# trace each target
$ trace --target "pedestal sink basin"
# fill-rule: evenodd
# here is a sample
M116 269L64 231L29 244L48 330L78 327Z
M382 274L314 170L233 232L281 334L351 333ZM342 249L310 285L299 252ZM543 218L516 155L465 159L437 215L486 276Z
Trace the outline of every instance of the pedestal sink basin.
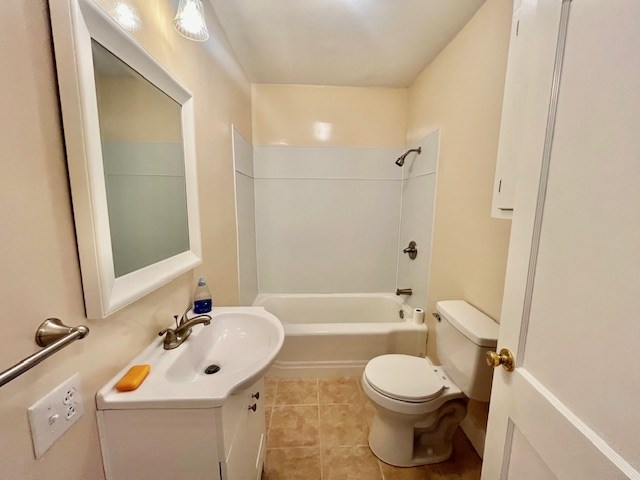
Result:
M228 396L252 384L267 372L281 348L284 340L284 331L280 321L261 307L220 307L211 312L212 320L210 326L198 325L193 328L192 333L186 341L174 350L164 350L162 338L155 341L100 390L96 396L98 409L165 408L207 408L220 406ZM113 387L125 372L134 364L151 364L151 369L147 378L137 390L129 392L119 392Z

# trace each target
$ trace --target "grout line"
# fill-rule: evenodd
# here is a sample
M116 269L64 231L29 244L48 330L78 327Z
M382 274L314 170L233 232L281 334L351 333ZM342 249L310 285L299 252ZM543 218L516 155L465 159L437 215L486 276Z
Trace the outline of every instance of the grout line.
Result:
M269 433L271 429L273 420L274 411L275 409L273 404L269 405L271 412L270 410L269 421L269 426L266 432L266 440L265 444L266 450L270 450L268 445L269 441ZM275 402L275 398L277 390L278 380L279 379L275 379L275 385L272 402ZM265 464L266 462L266 456L265 458Z
M376 459L378 463L381 479L381 480L385 480L384 471L383 473L382 465L380 460L376 458Z
M284 450L303 449L312 449L316 450L320 448L316 445L311 446L307 445L302 445L304 446L290 446L274 447L270 447L266 449L269 450Z
M361 448L368 447L368 444L362 444L356 443L358 444L337 444L328 446L325 448Z
M276 381L273 396L273 406L275 405L277 393L278 385L280 381L279 379L276 379Z
M272 424L274 411L274 407L272 406L270 406L269 423L269 425L266 432L266 438L265 447L266 445L268 450L268 446L269 434Z
M355 405L359 405L360 403L358 400L353 402L331 403L318 403L296 404L273 404L268 406L277 407L292 407L313 406L319 405L328 406L342 406Z
M285 446L267 447L267 450L279 450L302 449L320 449L320 445L301 445L297 446L293 445L294 446ZM349 448L369 448L369 444L337 444L335 445L330 445L326 447L327 449L342 448L346 449Z

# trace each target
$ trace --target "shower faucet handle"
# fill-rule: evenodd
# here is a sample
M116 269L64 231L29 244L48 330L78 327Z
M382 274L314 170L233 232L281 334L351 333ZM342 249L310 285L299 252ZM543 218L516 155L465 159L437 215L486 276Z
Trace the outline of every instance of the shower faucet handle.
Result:
M403 253L408 254L410 259L413 260L417 257L418 252L417 245L415 241L410 241L408 247L403 250Z

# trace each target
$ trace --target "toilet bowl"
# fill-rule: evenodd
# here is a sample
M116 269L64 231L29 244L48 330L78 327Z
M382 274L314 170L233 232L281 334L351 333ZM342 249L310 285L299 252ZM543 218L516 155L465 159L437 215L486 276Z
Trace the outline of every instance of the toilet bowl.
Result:
M483 363L486 350L496 348L498 325L491 319L464 301L446 301L437 303L436 308L440 317L436 327L437 335L437 353L444 366L435 366L429 359L397 354L382 355L369 361L362 376L363 390L372 402L376 410L369 437L369 444L373 453L384 462L395 466L406 467L436 463L446 460L452 454L452 435L465 416L468 398L488 402L493 371Z
M405 467L439 462L447 459L451 453L451 438L456 428L465 415L467 400L462 392L443 371L442 367L434 366L428 359L403 355L392 354L378 357L369 362L362 377L363 390L373 403L376 410L369 438L370 448L377 457L389 464Z

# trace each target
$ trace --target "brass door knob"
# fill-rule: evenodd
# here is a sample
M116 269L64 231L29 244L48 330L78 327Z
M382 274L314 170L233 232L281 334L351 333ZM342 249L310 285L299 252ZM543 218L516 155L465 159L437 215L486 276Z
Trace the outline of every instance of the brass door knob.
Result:
M502 365L505 370L509 372L513 371L515 367L515 360L512 353L507 348L502 348L499 353L491 351L486 352L486 361L489 366L495 368Z

